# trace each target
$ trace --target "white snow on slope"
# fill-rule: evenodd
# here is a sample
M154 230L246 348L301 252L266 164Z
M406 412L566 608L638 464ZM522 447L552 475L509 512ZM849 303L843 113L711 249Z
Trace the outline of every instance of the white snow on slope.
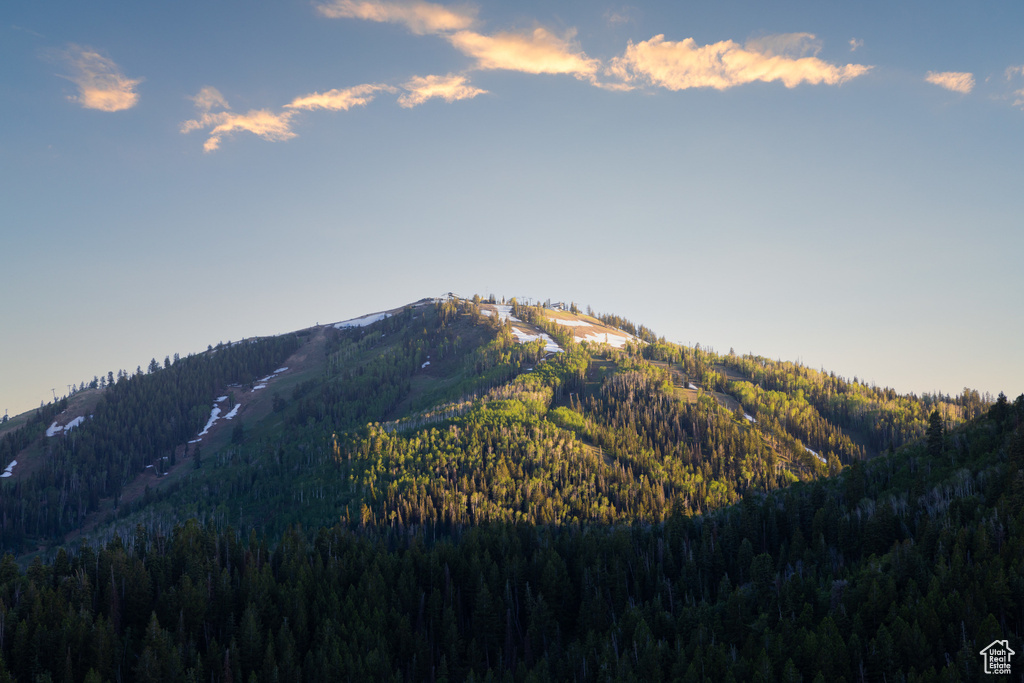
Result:
M13 472L13 468L18 464L17 460L13 460L5 469L1 475L0 473L0 478L6 478L11 477Z
M498 316L502 321L523 322L511 314L512 306L508 304L490 304L495 310ZM482 309L481 312L485 315L489 317L493 315L493 312L488 309Z
M229 420L233 419L237 415L239 408L240 410L241 404L237 402L230 412L224 416L224 419Z
M339 329L357 327L364 327L392 316L391 314L382 312L344 321L334 324L335 329Z
M825 465L827 462L820 454L813 450L805 446L804 445L805 450L816 458Z
M46 429L46 437L52 437L63 431L69 431L83 423L85 419L84 416L79 416L63 426L59 425L56 420Z
M215 405L212 409L210 417L206 425L202 431L197 435L200 437L206 435L208 431L216 422L219 418L221 411L219 407Z
M606 344L618 348L622 348L633 338L626 336L622 336L610 333L592 333L582 338L582 341L594 342L602 344Z
M592 326L591 322L580 320L568 320L556 318L551 318L554 322L561 325L573 327L586 326Z
M748 422L755 423L756 419L748 413L744 412L744 417Z
M421 364L421 369L426 367L431 364L429 360Z
M545 344L545 352L562 352L563 350L552 338L545 333L536 334L531 334L516 327L512 327L512 331L518 342L523 344L538 340L542 340Z
M688 382L688 386L687 384L688 389L693 390L697 390L697 388L692 382Z
M215 403L220 403L227 400L229 396L221 396L216 399L215 398Z
M286 367L278 369L273 373L265 377L258 380L256 385L255 385L250 393L254 392L260 389L266 388L268 382L280 374L287 371L290 368Z

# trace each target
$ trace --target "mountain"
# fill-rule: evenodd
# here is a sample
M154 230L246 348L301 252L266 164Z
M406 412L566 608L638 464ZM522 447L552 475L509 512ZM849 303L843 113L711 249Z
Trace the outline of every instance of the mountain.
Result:
M0 436L0 462L13 463L0 504L0 546L18 553L88 537L104 541L115 530L127 536L138 522L164 530L190 517L278 534L292 524L467 524L490 520L550 523L660 521L674 508L693 513L736 502L747 491L767 491L840 471L842 467L924 435L929 412L939 408L947 428L982 410L976 394L949 398L904 396L791 364L673 345L619 317L584 315L574 305L547 307L445 297L281 336L228 343L190 357L151 361L146 371L110 373L89 388L14 421Z
M19 680L46 669L77 680L137 677L291 680L373 676L424 679L511 676L513 680L622 677L730 677L859 679L898 671L904 678L971 677L989 635L1020 643L1023 399L984 404L975 391L952 397L903 395L790 363L673 345L619 316L582 314L575 305L534 306L448 296L277 337L244 340L96 381L94 386L0 426L0 457L11 475L0 480L0 542L32 566L23 575L9 556L0 571L0 651ZM35 611L33 601L78 615L70 626ZM67 652L56 669L32 653ZM108 658L86 652L85 633Z

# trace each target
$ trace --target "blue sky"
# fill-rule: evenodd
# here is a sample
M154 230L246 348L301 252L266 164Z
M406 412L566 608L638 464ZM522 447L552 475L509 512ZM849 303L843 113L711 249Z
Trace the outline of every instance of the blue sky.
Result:
M1016 396L1024 390L1021 192L1024 119L1024 5L991 2L982 13L965 3L487 3L443 4L335 0L326 2L6 3L0 11L0 206L0 311L0 408L16 414L84 379L241 337L279 333L392 307L449 291L572 301L644 323L668 339L795 360L905 391L958 393L964 386Z

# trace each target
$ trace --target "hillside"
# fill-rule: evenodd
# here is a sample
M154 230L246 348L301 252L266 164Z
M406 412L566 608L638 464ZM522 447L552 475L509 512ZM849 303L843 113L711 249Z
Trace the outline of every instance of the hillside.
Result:
M670 344L620 317L583 314L574 306L545 307L446 297L276 337L225 344L193 356L151 362L146 371L110 373L90 388L8 423L0 436L0 461L16 464L0 482L0 544L17 554L131 533L138 523L162 532L189 518L277 535L294 523L310 528L341 522L349 527L439 525L446 528L489 521L566 524L663 521L673 509L686 513L705 512L736 502L748 492L764 492L838 473L842 468L923 436L931 410L938 408L949 428L982 410L968 392L956 399L904 396L791 364Z
M358 427L347 441L332 431L324 467L310 459L278 471L281 477L339 469L354 486L380 490L361 497L369 513L361 521L343 520L308 534L295 526L278 535L190 522L163 531L142 525L97 547L87 545L21 571L9 555L0 564L0 681L59 676L70 681L137 680L565 680L956 681L982 678L981 648L1001 638L1019 653L1024 633L1024 394L1011 404L1003 397L968 423L947 431L936 409L928 421L926 437L874 458L851 462L832 478L807 473L806 481L763 491L750 482L737 502L697 514L677 498L660 523L642 523L643 509L631 512L633 524L541 523L500 518L502 478L488 464L519 444L517 430L528 429L535 451L573 458L572 441L546 445L545 440L608 430L621 473L628 435L647 436L649 463L662 448L646 415L672 415L670 406L706 406L709 431L731 424L752 431L757 423L728 411L700 388L695 404L676 397L667 370L651 365L637 346L632 354L604 348L581 353L569 343L542 363L532 364L530 345L503 347L499 328L490 342L526 360L524 372L476 388L483 398L446 403L445 418L426 410L416 418L431 424ZM384 492L411 490L393 476L395 458L411 473L435 462L462 471L453 441L466 431L481 438L477 465L496 485L469 505L466 522L410 523ZM377 362L388 358L379 338L402 332L366 329L334 338L335 350L377 349ZM556 491L591 481L566 468L553 469L528 448L517 456L548 475ZM293 404L278 411L282 437L293 427L311 439L329 413L305 415L305 425L291 425ZM298 509L343 495L328 482L315 492L306 478ZM371 363L357 377L381 377L383 365ZM634 413L635 429L624 430L619 416ZM460 386L449 370L445 392ZM235 473L226 461L215 472ZM253 455L248 470L262 471ZM467 318L452 317L453 331ZM434 310L443 320L447 303Z

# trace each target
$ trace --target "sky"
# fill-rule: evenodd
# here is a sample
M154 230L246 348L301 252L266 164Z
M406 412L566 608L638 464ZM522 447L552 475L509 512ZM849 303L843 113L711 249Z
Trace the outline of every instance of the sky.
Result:
M453 4L364 0L184 2L11 2L0 7L0 403L12 416L67 392L67 385L225 342L352 318L449 292L572 302L643 324L672 341L795 361L910 393L1024 392L1024 224L1022 220L1024 125L1024 3L993 1L981 12L961 2L537 2Z

